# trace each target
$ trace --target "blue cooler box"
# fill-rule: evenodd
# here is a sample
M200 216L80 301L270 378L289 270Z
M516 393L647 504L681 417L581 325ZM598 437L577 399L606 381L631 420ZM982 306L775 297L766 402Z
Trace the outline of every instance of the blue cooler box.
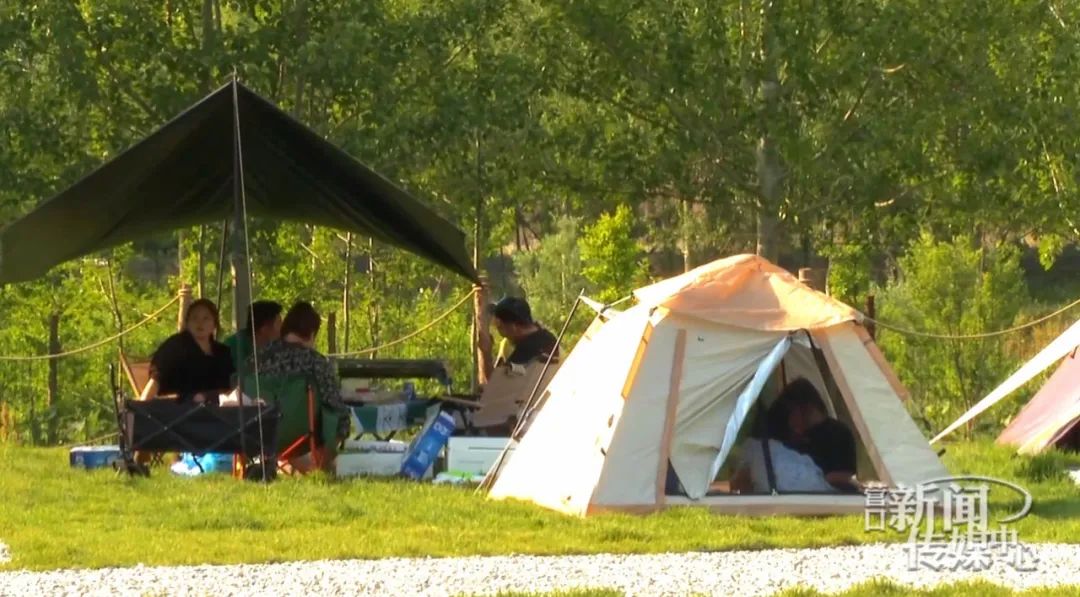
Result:
M76 468L94 469L111 467L113 463L120 459L120 451L119 446L80 446L71 449L69 453L69 462L71 467Z
M401 474L413 479L421 479L433 464L439 453L447 443L456 426L453 417L448 413L440 412L420 433L410 446L401 468Z

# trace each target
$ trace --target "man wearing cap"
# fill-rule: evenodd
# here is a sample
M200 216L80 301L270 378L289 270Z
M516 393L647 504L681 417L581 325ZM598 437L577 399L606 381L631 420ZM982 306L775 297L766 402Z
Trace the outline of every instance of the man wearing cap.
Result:
M495 326L499 333L513 345L513 350L507 358L508 363L525 366L534 359L547 359L549 355L558 356L558 342L553 334L533 321L529 304L524 299L516 297L506 297L490 307Z

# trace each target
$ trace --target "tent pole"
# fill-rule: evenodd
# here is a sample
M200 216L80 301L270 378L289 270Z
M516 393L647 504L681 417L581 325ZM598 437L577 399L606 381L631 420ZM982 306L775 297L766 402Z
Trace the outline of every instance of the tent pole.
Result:
M246 244L246 230L244 218L241 159L240 131L237 81L235 72L232 79L233 93L233 192L233 220L230 253L234 286L232 311L235 329L238 333L243 329L245 316L251 293L250 280L245 252ZM243 375L237 374L237 391L241 399L237 409L240 422L241 461L247 458L246 443L246 426L242 398L244 394ZM266 477L266 458L264 454L260 459L264 481Z
M230 258L234 287L232 311L233 315L234 330L239 333L245 326L245 319L247 307L251 299L251 290L247 259L245 255L246 237L246 230L244 224L244 212L241 195L240 155L237 140L238 131L234 131L234 205L230 251Z

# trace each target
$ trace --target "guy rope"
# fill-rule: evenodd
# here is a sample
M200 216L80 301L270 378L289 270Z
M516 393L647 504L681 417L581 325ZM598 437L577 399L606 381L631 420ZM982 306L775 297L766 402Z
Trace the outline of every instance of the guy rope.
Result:
M971 334L953 335L931 333L908 329L880 321L862 314L862 321L871 322L877 326L899 334L933 339L948 340L973 340L989 338L1018 332L1041 324L1075 307L1080 304L1079 299L1047 315L1026 323L1006 329L989 332Z
M377 346L356 351L330 354L327 356L334 357L346 357L370 354L400 344L425 332L433 327L451 315L471 298L477 291L476 286L465 295L456 303L451 307L431 321L420 328L398 339Z
M76 349L54 354L30 356L0 356L0 361L15 362L22 362L48 360L76 355L96 349L115 341L144 326L154 320L166 310L174 305L181 298L177 296L136 324L114 335L89 345Z

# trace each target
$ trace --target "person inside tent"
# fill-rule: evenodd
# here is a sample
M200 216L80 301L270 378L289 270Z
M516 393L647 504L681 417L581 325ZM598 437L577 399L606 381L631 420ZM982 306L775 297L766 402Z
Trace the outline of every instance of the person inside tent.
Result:
M184 316L184 329L165 340L157 349L151 358L150 378L143 391L141 399L145 400L160 395L176 395L182 400L192 400L196 402L216 401L219 394L229 390L235 367L229 348L215 339L220 327L219 313L216 305L208 299L198 299L189 306Z
M535 359L546 359L550 356L558 357L558 342L553 334L533 320L530 306L525 299L514 297L506 297L488 308L493 316L494 324L500 335L512 344L513 349L505 360L512 365L524 366Z
M793 438L789 424L789 403L778 399L764 413L765 421L755 431L740 451L735 471L730 480L730 489L734 492L770 493L774 489L779 492L800 493L837 492L835 488L827 481L824 474L811 457L785 445Z
M329 360L314 348L316 337L321 326L321 317L311 304L306 302L297 302L287 311L280 329L281 337L271 342L258 355L258 370L260 375L305 375L312 379L316 396L324 405L337 413L339 425L336 436L339 442L348 436L350 423L347 408L342 400L338 375ZM332 452L326 460L327 466L333 462ZM249 358L248 367L254 367L253 359ZM333 450L333 446L327 446L327 450Z
M799 378L787 385L777 400L786 404L789 428L791 433L790 446L811 457L824 474L826 480L838 490L856 492L862 490L862 486L856 477L856 448L854 435L847 425L829 416L823 399L813 384L805 378Z
M237 372L241 372L253 354L253 347L262 352L270 342L279 338L281 333L283 308L281 304L271 301L255 301L249 307L245 328L227 338L224 342L231 350Z

